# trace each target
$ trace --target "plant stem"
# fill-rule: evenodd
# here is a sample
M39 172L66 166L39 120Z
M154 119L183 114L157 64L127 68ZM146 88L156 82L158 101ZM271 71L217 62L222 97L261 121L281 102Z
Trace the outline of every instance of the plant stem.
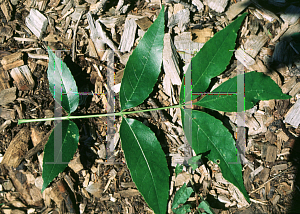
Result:
M52 121L50 120L64 120L75 119L90 118L97 117L116 116L120 116L129 114L136 113L144 112L161 110L173 108L180 108L185 105L180 105L181 104L172 106L158 108L152 109L148 109L135 111L127 112L120 112L114 113L98 114L90 115L72 116L68 115L68 116L52 118L48 118L30 119L24 119L18 120L18 124L26 123L31 122Z

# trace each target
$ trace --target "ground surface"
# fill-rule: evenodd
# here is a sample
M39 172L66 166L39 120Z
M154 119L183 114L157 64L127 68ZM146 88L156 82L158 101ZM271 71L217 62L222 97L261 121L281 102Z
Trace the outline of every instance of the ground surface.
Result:
M88 1L84 2L72 1L1 1L0 59L7 57L13 60L8 63L1 61L2 66L0 72L1 91L17 87L16 91L11 94L0 94L0 100L11 100L1 104L0 119L0 155L9 157L8 150L10 143L15 142L14 150L22 158L16 167L1 165L0 188L1 213L153 213L137 190L126 165L119 138L117 136L115 163L108 163L105 154L107 122L105 117L73 120L78 126L80 133L79 145L72 162L49 186L41 195L41 184L43 147L48 135L54 127L54 121L17 124L19 119L53 117L55 102L50 92L47 75L48 57L46 47L71 51L63 53L62 58L72 72L80 91L102 93L106 92L107 72L107 64L105 60L101 61L94 48L86 12L98 9L93 16L95 20L105 17L107 21L105 30L110 39L118 46L123 36L125 17L140 18L145 15L151 21L156 18L160 10L159 1L124 1L129 7L121 15L116 12L117 1ZM167 28L173 37L184 32L191 32L192 40L179 42L205 43L212 35L225 27L236 16L244 11L249 13L238 35L237 48L242 45L257 50L256 54L248 52L254 63L245 68L246 72L253 70L270 74L273 80L280 86L284 93L292 95L291 100L278 100L258 103L252 110L247 111L246 125L247 137L246 159L252 163L243 167L244 184L252 200L251 206L237 208L236 199L230 197L225 184L219 184L207 163L192 175L192 180L198 193L206 198L216 213L279 213L298 212L299 186L299 139L300 129L283 121L299 97L299 45L298 40L291 38L282 42L284 33L290 31L299 32L299 4L291 1L282 5L275 0L271 6L265 0L260 5L256 3L245 3L240 12L229 11L230 6L240 2L228 1L228 5L219 13L212 10L213 6L205 4L203 8L191 7L184 1L169 1L170 16L185 8L191 11L189 20L181 26L176 21ZM135 114L131 116L147 124L155 133L167 156L171 177L175 170L171 165L176 157L185 155L185 151L180 149L185 140L182 131L180 116L169 110L161 114L153 113ZM178 103L179 85L167 85L173 88L169 97L164 79L167 72L162 72L150 96L153 100L147 100L137 108L154 108L153 101L159 107ZM72 115L98 114L106 112L107 99L101 95L81 96L81 105ZM48 18L48 26L39 40L24 22L32 7L38 10ZM237 60L233 57L225 72L215 79L216 84L236 75ZM33 77L33 84L23 76L12 77L10 69L27 64ZM115 54L115 84L120 83L125 65L120 62L120 58ZM171 178L172 191L170 195L171 200L182 182L191 183L189 178L182 172L182 180ZM232 123L232 132L234 132L234 114L219 113L218 118ZM295 22L288 20L280 15L291 5L295 5L295 12L288 13ZM193 194L189 201L193 208L193 213L197 213L198 197ZM135 48L142 31L139 23L137 32L134 36L135 43L131 50ZM220 194L230 200L228 207L217 199ZM178 51L180 57L179 66L183 67L186 53ZM119 97L115 95L115 111L120 112ZM24 53L21 57L14 59L10 55L17 52ZM118 131L121 119L117 116L114 121ZM251 39L255 45L244 44ZM106 2L105 8L101 8L101 2ZM129 57L130 53L123 53L124 58ZM209 174L204 179L200 179L206 172ZM196 28L205 30L197 34ZM71 45L76 41L76 51ZM265 35L265 42L260 46L262 39ZM72 59L73 51L75 56L74 63ZM76 32L75 40L73 34L75 28ZM81 21L76 26L79 16Z

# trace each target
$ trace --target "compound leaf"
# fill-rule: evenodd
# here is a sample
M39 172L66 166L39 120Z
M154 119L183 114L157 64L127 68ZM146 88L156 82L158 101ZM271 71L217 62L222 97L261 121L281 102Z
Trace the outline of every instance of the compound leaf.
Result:
M244 74L245 88L242 96L245 96L243 103L240 103L244 106L243 110L247 110L253 107L257 102L261 100L282 99L288 99L292 97L283 93L279 87L270 77L258 72L253 71L248 73ZM223 95L207 95L199 101L193 104L219 111L232 112L237 112L237 95L232 93L237 93L237 76L223 83L212 92L215 93L228 93Z
M79 137L79 131L77 125L73 122L68 120L64 120L57 124L50 135L47 144L45 145L43 161L43 171L42 176L43 180L42 193L45 189L56 176L66 168L69 162L73 157L78 147Z
M233 54L233 50L235 47L235 42L237 37L237 33L243 20L248 13L244 13L234 21L222 30L217 33L208 41L204 45L200 50L195 57L192 58L190 66L191 66L191 74L192 84L192 89L185 89L185 78L183 78L180 95L180 103L182 104L198 97L199 95L191 95L191 93L203 93L208 87L210 83L212 78L222 73L228 65ZM187 92L184 91L187 90ZM187 97L184 96L187 95Z
M51 93L55 100L60 99L61 99L61 105L68 113L72 113L73 112L77 109L79 102L79 98L78 89L75 81L69 69L65 63L53 53L51 49L48 46L49 61L47 73L47 75L49 83L49 88ZM61 85L57 85L56 87L62 87L61 92L65 94L61 96L55 95L55 83L61 83Z
M120 132L121 142L128 168L129 168L132 179L135 183L138 189L151 209L157 214L165 214L166 212L169 194L169 172L165 155L158 140L153 132L146 126L142 123L134 119L124 118L124 116L121 123Z
M141 40L129 58L125 68L124 73L121 84L120 93L120 102L122 111L136 106L142 103L149 95L151 93L160 73L161 66L162 62L163 40L164 36L164 6L163 6L159 15L155 21L150 27Z
M224 126L221 121L208 114L204 112L192 110L190 115L188 112L181 108L182 121L188 120L186 121L192 124L192 131L184 128L185 136L189 135L192 137L187 139L192 139L192 142L189 142L196 154L204 153L208 152L207 157L209 160L215 163L219 162L219 166L222 172L223 177L236 186L243 194L249 203L249 197L243 183L242 172L242 165L237 163L237 153L236 149L235 142L230 132Z

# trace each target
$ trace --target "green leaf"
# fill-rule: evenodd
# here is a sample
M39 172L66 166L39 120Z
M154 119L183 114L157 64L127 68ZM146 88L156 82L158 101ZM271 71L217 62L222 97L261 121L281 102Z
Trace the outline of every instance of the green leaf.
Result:
M158 140L153 132L146 126L142 123L134 119L124 118L123 116L120 129L120 135L123 149L128 168L129 168L132 179L135 183L138 189L151 209L153 209L156 214L164 214L166 213L169 194L169 177L170 175L165 155Z
M215 213L211 208L208 202L207 201L203 201L199 204L198 208L200 208L204 209L205 212L209 214L215 214Z
M61 105L68 113L72 113L73 112L77 109L79 101L79 97L78 90L76 83L69 69L65 63L53 53L51 49L48 46L49 61L47 73L47 75L49 82L49 88L51 93L55 100L60 99L61 99ZM60 97L56 95L55 97L55 93L55 82L61 82L61 86L56 86L57 87L62 87L62 93L67 93Z
M175 168L175 172L176 176L176 178L178 174L182 172L183 168L183 165L179 164L177 164Z
M121 108L122 111L136 106L142 103L149 95L152 91L155 84L156 83L161 70L162 58L163 45L164 31L164 6L162 6L161 12L155 21L150 27L141 40L129 58L125 68L124 73L121 84L120 93L119 92Z
M217 163L219 159L219 166L222 172L223 177L236 186L243 194L249 203L249 197L243 183L242 172L242 168L241 164L237 164L237 152L234 139L229 131L224 126L221 121L208 114L204 112L193 110L192 111L191 115L187 114L185 110L181 109L182 121L187 120L187 122L192 124L192 131L184 128L185 136L190 135L192 142L189 142L196 154L204 153L209 151L207 158L213 162Z
M191 99L191 93L203 93L208 87L210 83L212 78L222 73L228 65L233 54L233 50L235 47L235 43L237 36L237 32L239 29L243 20L248 13L244 13L234 21L222 30L217 33L208 41L204 45L197 54L191 61L191 69L192 81L192 90L184 87L184 78L181 86L180 97L180 103L182 104L198 97L200 95L192 95ZM188 96L185 99L185 89Z
M45 189L56 176L66 168L69 162L73 157L78 147L79 137L79 131L77 125L73 122L68 120L64 120L57 124L50 135L47 144L45 145L43 161L43 171L42 176L44 183L43 181L42 193ZM58 133L58 137L54 138L54 133ZM59 139L59 135L60 131L62 139Z
M176 209L172 210L175 214L185 214L189 212L191 212L191 205L190 204L186 204Z
M292 97L283 93L279 87L270 77L258 72L253 71L248 73L244 74L245 86L245 96L243 105L245 110L251 109L257 102L261 100L282 99L288 99ZM237 94L232 94L230 95L207 95L199 101L193 104L219 111L232 112L237 112ZM212 92L214 93L237 93L237 76L223 83Z
M193 192L193 189L190 187L186 187L186 183L184 183L182 187L177 191L174 197L174 199L172 205L172 209L173 209L177 208L180 204L184 204L188 199Z
M199 160L201 159L202 155L199 155L191 157L188 161L188 163L192 168L194 170L198 168L199 166L199 162L200 164Z

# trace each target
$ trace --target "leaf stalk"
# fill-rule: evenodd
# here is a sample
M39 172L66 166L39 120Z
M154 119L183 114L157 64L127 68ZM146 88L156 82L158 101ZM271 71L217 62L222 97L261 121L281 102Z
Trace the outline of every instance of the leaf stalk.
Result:
M183 108L181 107L185 105L173 105L175 106L170 106L157 108L153 109L147 109L134 111L126 112L122 111L120 112L101 114L87 115L83 115L73 116L69 115L62 117L45 118L31 119L22 119L18 120L18 124L33 122L49 121L56 120L62 120L77 119L92 118L97 117L116 116L121 116L129 114L144 112L154 111L167 109L174 108Z

